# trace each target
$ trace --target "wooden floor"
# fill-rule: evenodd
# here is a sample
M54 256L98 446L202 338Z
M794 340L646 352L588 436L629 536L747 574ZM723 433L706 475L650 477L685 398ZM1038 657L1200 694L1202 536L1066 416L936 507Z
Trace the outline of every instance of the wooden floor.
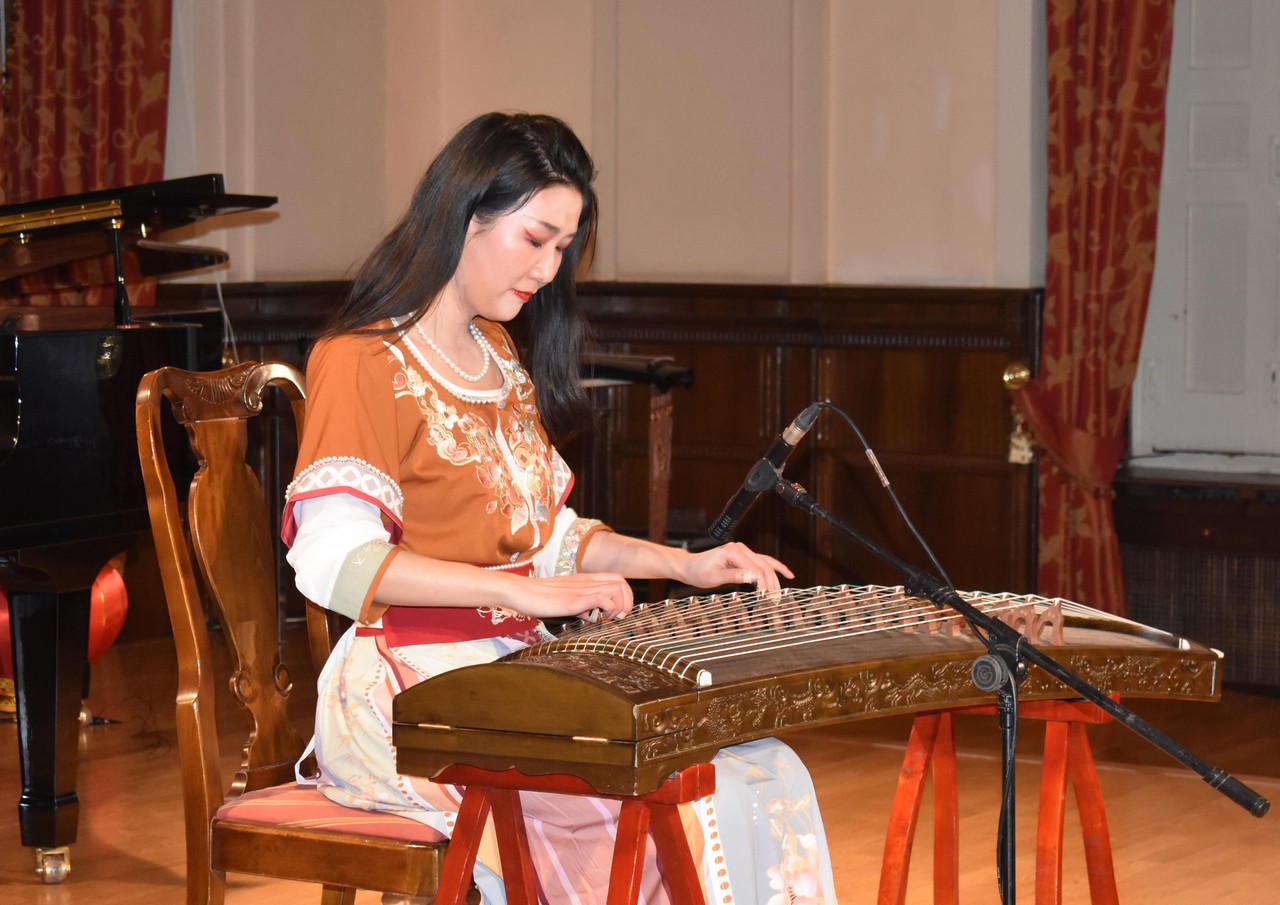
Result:
M33 871L32 852L20 845L16 816L19 781L15 723L0 723L0 901L7 905L82 903L86 905L175 905L183 901L184 862L173 715L175 681L171 647L165 642L118 644L94 667L89 708L94 715L120 722L83 727L81 740L79 841L73 846L70 877L61 885L42 885ZM1108 809L1121 903L1197 904L1274 902L1280 889L1280 810L1258 820L1208 786L1204 781L1131 731L1113 724L1090 729ZM788 735L815 774L842 903L874 903L886 820L910 722L894 718ZM1134 709L1199 757L1230 772L1273 801L1280 798L1280 698L1229 688L1219 704L1131 702ZM962 856L962 901L976 905L998 901L994 867L999 796L999 734L993 719L966 718L959 722ZM1022 902L1031 903L1039 733L1026 722L1018 742L1018 889ZM228 905L316 903L320 891L308 885L238 878L228 891ZM1074 812L1068 809L1065 870L1066 903L1089 902ZM930 903L930 844L924 835L916 845L909 902ZM377 895L361 893L359 905L374 905ZM311 678L298 669L294 681L307 686ZM930 816L927 800L920 816L925 827Z

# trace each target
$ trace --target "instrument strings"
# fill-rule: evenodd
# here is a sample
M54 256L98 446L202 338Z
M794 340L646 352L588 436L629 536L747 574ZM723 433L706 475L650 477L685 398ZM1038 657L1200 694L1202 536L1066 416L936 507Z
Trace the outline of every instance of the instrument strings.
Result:
M629 618L609 623L581 624L538 649L605 652L632 660L640 660L666 672L705 685L711 682L710 666L719 660L761 654L894 629L906 631L938 631L962 619L952 611L939 609L929 600L908 595L902 587L840 585L806 589L709 595L642 604ZM961 592L961 596L977 609L996 616L1003 612L1060 604L1066 609L1089 610L1071 602L1026 595Z

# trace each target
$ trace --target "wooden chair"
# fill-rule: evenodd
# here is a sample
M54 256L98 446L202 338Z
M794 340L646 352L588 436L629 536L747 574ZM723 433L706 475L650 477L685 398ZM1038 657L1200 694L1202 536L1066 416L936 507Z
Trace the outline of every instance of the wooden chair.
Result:
M247 873L323 884L324 905L352 904L357 887L406 896L434 897L446 849L444 836L406 817L342 807L328 800L313 787L295 782L294 765L306 747L287 713L291 680L281 660L274 547L267 502L245 457L249 421L262 411L264 389L273 384L285 393L300 431L304 412L304 383L297 369L282 363L248 363L206 374L166 368L146 374L138 388L136 430L151 522L178 658L177 728L182 775L188 873L187 905L219 905L224 899L226 873ZM228 789L221 771L219 741L227 729L217 725L215 658L207 620L216 615L230 655L229 687L252 717L240 767ZM186 504L187 528L184 532L183 506L170 471L162 424L163 399L168 399L175 421L184 426L198 465ZM319 670L340 628L335 616L307 603L309 654Z

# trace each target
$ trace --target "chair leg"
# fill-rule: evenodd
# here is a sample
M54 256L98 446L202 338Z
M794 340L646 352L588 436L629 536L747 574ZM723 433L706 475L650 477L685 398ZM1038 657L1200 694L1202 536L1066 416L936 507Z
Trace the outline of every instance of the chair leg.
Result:
M224 905L226 881L224 872L211 869L206 872L204 885L202 889L197 879L190 879L188 883L188 894L187 901L188 905Z

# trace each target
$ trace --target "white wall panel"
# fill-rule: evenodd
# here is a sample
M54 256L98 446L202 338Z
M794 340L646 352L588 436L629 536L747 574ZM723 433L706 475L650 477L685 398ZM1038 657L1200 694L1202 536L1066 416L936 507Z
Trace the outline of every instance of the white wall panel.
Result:
M259 189L279 196L278 219L258 229L255 265L261 279L302 279L320 270L343 275L367 253L382 232L386 120L383 55L385 28L384 11L376 4L355 13L347 0L278 0L254 4L251 66L254 180ZM314 224L328 222L330 228L312 229Z
M791 5L770 0L709 0L693 4L677 0L619 3L617 23L617 268L620 276L635 279L699 279L753 282L788 281L790 260L791 102Z
M925 0L890 2L851 0L831 3L830 230L828 238L830 279L838 283L908 283L990 285L995 280L997 87L1000 8L996 0L941 4ZM1043 222L1028 227L1044 230Z
M550 2L443 0L175 0L175 131L170 146L171 175L213 170L225 173L231 190L280 195L280 206L251 225L220 233L233 256L228 279L330 279L345 276L399 214L427 162L460 123L487 109L526 109L556 113L577 128L598 162L603 213L596 278L747 282L982 284L1036 282L1042 269L1043 164L1037 160L1032 94L1038 4L1015 0L561 0Z

